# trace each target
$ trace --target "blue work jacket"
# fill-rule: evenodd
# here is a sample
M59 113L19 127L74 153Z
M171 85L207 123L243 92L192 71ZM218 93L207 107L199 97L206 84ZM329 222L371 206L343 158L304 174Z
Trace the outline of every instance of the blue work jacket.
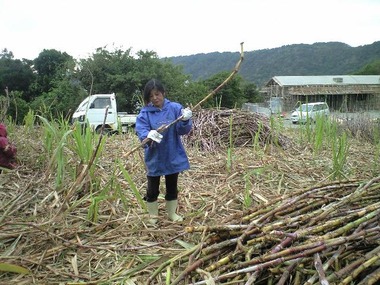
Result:
M160 134L164 135L160 144L153 141L147 143L144 147L144 158L147 169L147 176L162 176L181 172L190 168L189 161L186 152L182 143L181 136L190 133L192 126L192 120L190 119L187 121L179 121ZM137 117L136 122L135 130L140 141L144 140L147 136L150 130L157 130L160 126L169 124L182 115L181 111L183 107L181 104L171 101L165 98L162 110L150 104L144 106Z

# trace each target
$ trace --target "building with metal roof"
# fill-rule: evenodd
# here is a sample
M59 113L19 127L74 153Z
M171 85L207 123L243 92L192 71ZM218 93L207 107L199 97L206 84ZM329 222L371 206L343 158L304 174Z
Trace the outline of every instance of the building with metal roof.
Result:
M261 90L267 98L280 97L282 101L283 109L288 111L292 109L300 103L311 102L326 101L333 110L350 111L354 112L364 110L380 110L380 75L325 75L321 76L276 76L270 79L269 81Z

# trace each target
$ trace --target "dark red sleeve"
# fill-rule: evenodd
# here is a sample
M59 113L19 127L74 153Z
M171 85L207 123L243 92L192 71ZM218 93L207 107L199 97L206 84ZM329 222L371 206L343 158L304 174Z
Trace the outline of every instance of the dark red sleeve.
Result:
M4 137L0 137L0 149L4 155L11 158L15 157L17 152L17 148L12 144L9 143L8 139Z
M5 148L8 144L8 139L5 137L0 137L0 149L2 150L6 149Z

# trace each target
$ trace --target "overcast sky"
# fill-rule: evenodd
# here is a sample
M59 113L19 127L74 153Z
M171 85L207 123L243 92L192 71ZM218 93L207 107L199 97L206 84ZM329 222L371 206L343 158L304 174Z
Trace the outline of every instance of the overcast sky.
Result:
M165 57L215 52L240 52L240 43L244 41L244 51L274 48L294 44L339 41L354 47L369 44L380 40L380 0L202 0L59 0L0 0L0 50L6 49L13 52L15 58L35 59L43 49L55 49L62 52L66 52L77 59L85 58L95 52L96 48L103 47L110 51L117 49L127 50L131 48L133 54L140 50L147 51L155 51L159 57Z

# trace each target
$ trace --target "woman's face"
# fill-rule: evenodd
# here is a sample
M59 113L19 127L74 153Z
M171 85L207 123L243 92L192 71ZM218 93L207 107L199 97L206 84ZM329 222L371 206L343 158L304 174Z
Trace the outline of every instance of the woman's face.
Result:
M155 107L162 108L162 107L164 103L164 94L157 90L158 89L153 89L150 93L150 101Z

